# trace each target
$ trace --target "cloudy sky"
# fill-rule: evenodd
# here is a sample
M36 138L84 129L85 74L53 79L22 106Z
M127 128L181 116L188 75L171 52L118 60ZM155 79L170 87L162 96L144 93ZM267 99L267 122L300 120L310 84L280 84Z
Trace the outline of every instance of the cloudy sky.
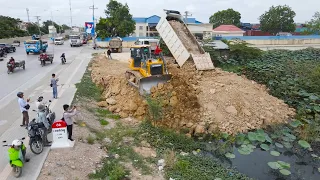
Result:
M160 15L164 14L163 9L174 9L183 12L188 11L192 12L192 16L198 20L204 22L208 22L211 15L216 12L224 9L231 8L241 13L243 22L258 23L258 17L273 5L289 5L296 13L295 21L301 23L310 20L315 11L320 11L320 0L160 0L156 1L144 0L119 0L120 2L129 4L131 14L135 17L148 17L155 14ZM71 25L69 0L10 0L0 0L0 14L17 18L28 21L26 9L27 7L29 10L30 21L36 21L35 16L40 16L41 20L51 20L51 11L53 20L61 24L63 23ZM87 21L92 21L92 11L88 8L93 5L93 0L71 0L72 14L73 25L83 25ZM95 5L98 9L95 10L95 18L104 17L104 10L109 0L94 0Z

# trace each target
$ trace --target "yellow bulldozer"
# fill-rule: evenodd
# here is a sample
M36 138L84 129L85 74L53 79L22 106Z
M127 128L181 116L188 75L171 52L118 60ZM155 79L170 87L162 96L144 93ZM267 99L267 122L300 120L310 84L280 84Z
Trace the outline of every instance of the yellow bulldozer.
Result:
M139 93L144 96L150 94L151 87L159 85L157 83L165 83L170 80L172 76L168 73L165 61L161 53L157 54L151 52L151 45L135 45L130 48L131 52L131 56L129 60L129 67L131 70L126 71L125 76L129 83L130 84L139 89Z

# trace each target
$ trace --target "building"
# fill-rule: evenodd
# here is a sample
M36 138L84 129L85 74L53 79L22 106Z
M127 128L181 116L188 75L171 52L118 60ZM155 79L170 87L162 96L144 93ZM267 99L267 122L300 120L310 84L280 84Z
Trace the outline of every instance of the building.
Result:
M156 27L161 17L160 17L156 15L152 15L154 16L146 17L134 17L133 19L136 23L136 27L135 31L132 35L132 36L137 37L150 37L159 36L158 31L157 33ZM187 22L188 26L191 25L193 26L189 28L192 33L201 33L205 30L208 30L208 25L198 21L194 18L187 18ZM210 30L212 28L212 24L211 26ZM194 31L194 32L192 31L193 29Z
M220 25L220 26L212 30L213 37L214 36L218 37L233 36L244 36L242 35L246 32L241 29L233 25Z

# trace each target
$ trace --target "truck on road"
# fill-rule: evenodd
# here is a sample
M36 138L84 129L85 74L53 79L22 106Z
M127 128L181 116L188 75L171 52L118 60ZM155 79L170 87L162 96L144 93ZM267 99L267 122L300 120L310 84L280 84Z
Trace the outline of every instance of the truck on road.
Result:
M48 48L48 44L47 43L42 41L43 40L28 40L24 42L26 51L26 53L28 56L30 52L35 54L39 53L46 52L47 48Z
M83 45L83 41L81 35L69 35L69 39L70 45L71 47L78 46L79 46L79 47Z
M110 48L112 52L116 52L121 53L122 51L122 39L117 37L113 38L109 41L109 48Z

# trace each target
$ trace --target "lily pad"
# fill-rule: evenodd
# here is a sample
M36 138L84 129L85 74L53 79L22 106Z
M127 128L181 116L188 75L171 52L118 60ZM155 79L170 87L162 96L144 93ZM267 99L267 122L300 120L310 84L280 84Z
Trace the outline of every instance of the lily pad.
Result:
M314 110L317 112L320 112L320 106L314 106Z
M280 172L281 174L286 175L286 176L291 174L291 172L289 170L285 169L281 169Z
M290 123L291 126L295 128L301 125L302 125L301 121L297 120L293 121Z
M238 152L243 155L249 155L251 152L249 150L245 149L238 149Z
M293 147L291 143L288 142L284 142L283 144L287 149L291 149Z
M279 169L281 166L276 162L269 162L267 163L270 168L275 169Z
M259 134L264 134L265 132L261 129L259 129L255 132Z
M253 132L249 132L248 135L248 139L251 141L256 141L257 140L256 137L256 133Z
M251 144L249 144L245 146L249 147L247 148L255 149L257 147Z
M264 134L257 134L256 136L256 140L258 140L260 142L265 142L266 139L265 138Z
M253 149L256 147L250 144L248 145L241 145L241 148L238 149L238 152L243 155L249 155L252 151L253 153Z
M261 144L260 146L263 150L267 151L271 149L270 148L267 144Z
M245 145L250 144L250 142L247 138L243 143Z
M284 169L285 168L289 169L291 166L290 164L283 161L278 161L276 162L280 165L280 169Z
M270 138L268 134L265 134L265 138L267 142L272 143L272 139Z
M298 143L300 146L306 149L311 147L309 143L307 141L303 140L299 140Z
M279 148L283 148L284 146L281 144L276 142L275 145L275 146Z
M276 151L271 151L270 154L274 156L280 156L280 153Z
M320 157L315 154L311 154L312 157L316 158Z
M231 153L227 153L224 155L228 158L232 158L231 159L235 158L235 155Z
M291 142L290 138L285 136L281 138L283 139L282 140L286 142Z
M286 133L285 135L289 138L293 140L296 140L296 136L292 135L294 134Z

